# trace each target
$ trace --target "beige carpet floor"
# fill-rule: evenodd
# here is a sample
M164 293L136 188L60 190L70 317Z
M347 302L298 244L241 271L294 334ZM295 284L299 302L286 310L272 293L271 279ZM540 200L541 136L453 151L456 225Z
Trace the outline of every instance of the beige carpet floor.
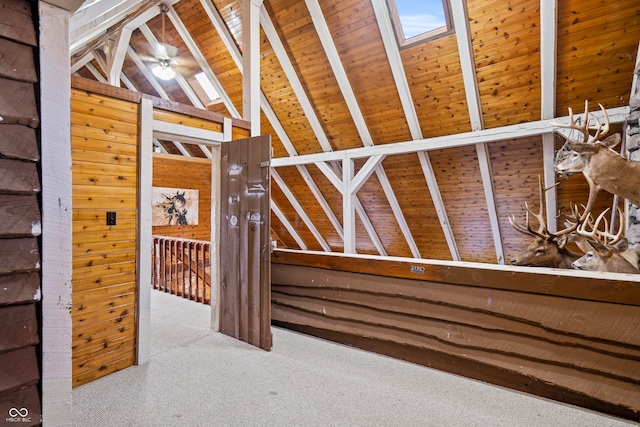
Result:
M272 352L266 352L210 330L210 307L158 292L152 291L152 313L151 362L144 366L134 366L73 390L73 425L77 427L114 426L454 426L558 426L595 427L640 425L582 409L337 344L278 328L273 328L274 344Z

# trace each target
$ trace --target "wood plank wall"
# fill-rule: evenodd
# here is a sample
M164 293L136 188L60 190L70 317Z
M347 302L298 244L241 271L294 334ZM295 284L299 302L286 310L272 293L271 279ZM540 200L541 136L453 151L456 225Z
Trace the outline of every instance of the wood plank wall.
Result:
M276 251L272 256L272 313L275 324L331 340L477 379L634 420L640 416L640 327L635 320L640 316L640 285L629 276L626 281L564 276L546 273L470 267L458 264L440 264L382 261L343 256L313 255Z
M0 218L0 346L0 419L16 419L18 424L28 426L40 424L41 404L39 389L40 377L38 347L40 341L39 322L41 281L40 276L41 256L39 248L39 238L41 231L41 213L38 197L41 187L38 172L40 157L38 142L39 123L36 57L38 45L33 15L37 16L37 10L32 9L31 2L24 0L0 0L0 95ZM29 412L24 418L12 416L11 408L25 409Z
M138 103L73 89L71 95L72 192L73 214L73 265L72 278L73 296L72 325L72 364L73 386L78 386L134 364L136 355L136 328L135 324L136 288L136 264L137 232L136 224L138 173ZM106 226L106 211L116 212L116 226Z
M211 160L190 158L179 156L153 153L153 186L197 190L199 191L198 215L198 224L185 226L176 225L170 226L153 226L153 234L171 237L209 241L211 237Z

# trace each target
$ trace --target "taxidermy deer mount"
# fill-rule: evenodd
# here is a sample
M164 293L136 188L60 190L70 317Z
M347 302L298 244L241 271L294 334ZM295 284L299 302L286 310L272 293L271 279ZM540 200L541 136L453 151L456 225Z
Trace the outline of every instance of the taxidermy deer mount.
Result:
M525 201L526 212L525 227L518 223L513 215L508 218L511 225L518 231L534 238L524 251L511 259L510 264L518 266L526 266L560 268L570 269L574 261L581 257L581 254L572 252L566 248L569 235L576 230L581 222L569 223L566 228L555 233L551 233L547 228L544 217L544 203L543 194L550 189L548 188L543 191L542 187L541 178L539 177L540 208L537 214L531 211ZM530 224L529 214L535 217L539 225L537 230L533 229ZM575 218L579 218L576 207L572 206L573 213Z
M640 206L640 162L635 162L624 158L612 149L621 142L621 136L617 133L601 141L609 131L609 118L605 109L600 103L599 105L604 115L604 124L596 116L589 112L588 101L585 101L584 121L582 125L576 123L573 117L573 110L569 108L569 115L570 123L564 124L552 121L551 124L559 127L577 130L583 135L582 142L566 138L566 144L557 152L554 164L555 171L562 175L566 175L578 172L582 172L590 187L589 198L585 210L580 219L583 221L591 211L595 203L598 192L604 190L627 199L635 205ZM592 136L589 131L596 131Z

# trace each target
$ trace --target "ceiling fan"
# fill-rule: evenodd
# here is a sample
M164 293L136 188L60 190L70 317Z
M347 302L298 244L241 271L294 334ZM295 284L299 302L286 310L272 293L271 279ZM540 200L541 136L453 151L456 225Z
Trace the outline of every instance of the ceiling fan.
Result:
M175 77L176 73L174 67L178 65L178 62L175 58L178 52L178 47L165 43L165 15L168 13L169 9L167 5L162 3L157 6L162 16L162 42L155 42L153 45L155 56L149 59L149 61L158 63L152 69L153 74L163 80L169 80Z

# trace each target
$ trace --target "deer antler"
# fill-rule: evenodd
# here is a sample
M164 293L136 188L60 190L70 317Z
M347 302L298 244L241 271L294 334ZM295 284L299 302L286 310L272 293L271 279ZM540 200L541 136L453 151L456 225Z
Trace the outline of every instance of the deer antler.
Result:
M600 242L605 246L612 246L621 241L623 229L623 214L619 207L616 207L618 214L618 222L619 224L618 231L615 235L609 232L609 221L604 217L610 209L606 209L599 215L594 224L590 211L587 215L587 220L578 226L577 233L583 236L592 238ZM604 218L604 231L599 229L600 223ZM587 231L587 225L591 229Z
M581 125L576 123L573 117L573 111L571 107L568 108L570 122L566 124L551 121L552 125L564 128L572 129L580 131L583 135L583 143L591 143L597 141L609 132L610 121L606 110L601 103L598 104L604 115L605 123L602 123L596 116L589 112L588 105L588 99L585 103L584 124ZM594 119L596 124L591 126L589 125L590 121L590 117ZM590 135L590 131L594 130L597 132L593 135ZM571 141L575 143L580 141Z
M578 217L575 223L570 223L568 227L555 233L551 233L548 229L544 217L544 193L557 185L557 183L554 185L543 190L541 178L539 175L539 212L535 213L530 209L527 202L525 202L525 206L527 209L525 220L526 227L521 225L515 220L515 215L508 217L510 224L519 232L530 235L534 237L539 237L548 240L562 236L576 230L581 221ZM533 230L530 225L529 220L529 213L535 217L539 224L538 230ZM577 218L577 207L572 206L572 211Z

